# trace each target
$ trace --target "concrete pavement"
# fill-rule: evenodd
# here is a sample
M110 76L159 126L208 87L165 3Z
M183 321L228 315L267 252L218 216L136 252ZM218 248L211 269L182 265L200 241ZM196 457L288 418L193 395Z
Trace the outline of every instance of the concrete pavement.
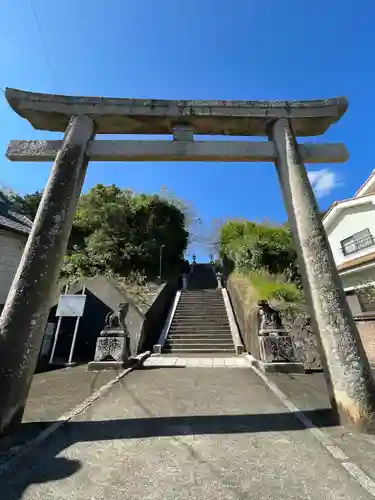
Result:
M312 373L314 374L304 375L295 374L291 375L279 374L269 374L268 378L286 395L291 402L305 412L316 426L320 427L334 444L340 448L351 461L356 463L371 480L375 483L375 436L362 433L353 432L350 428L335 425L329 413L323 409L329 407L329 400L327 388L323 373Z
M115 378L118 373L113 371L104 371L97 373L87 372L87 364L73 367L56 369L34 375L23 418L23 422L17 432L9 436L0 439L0 465L9 455L42 432L54 421L63 415L67 414L96 392L100 388Z
M72 499L176 499L290 499L361 500L373 498L352 478L267 387L251 369L227 368L171 368L151 367L128 374L84 412L70 420L39 447L35 449L14 468L0 476L1 500Z

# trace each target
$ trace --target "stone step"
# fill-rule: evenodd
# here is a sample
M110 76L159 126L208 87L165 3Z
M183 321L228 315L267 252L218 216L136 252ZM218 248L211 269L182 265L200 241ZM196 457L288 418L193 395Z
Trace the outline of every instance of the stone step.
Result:
M204 336L210 338L215 338L219 337L221 338L226 336L231 338L232 336L230 329L224 330L217 330L213 329L209 330L210 329L203 330L183 329L181 330L177 330L169 331L168 337L182 336L189 337Z
M209 318L205 317L207 318L196 319L192 318L187 319L185 318L174 318L172 322L171 326L179 326L183 325L188 326L211 325L216 328L217 327L224 327L229 328L229 323L227 318L224 318L219 321L218 320L214 321Z
M217 328L221 329L223 328L230 329L229 321L226 319L220 322L216 321L216 322L206 318L205 320L186 320L174 319L171 325L171 328L180 327L182 326L188 328L192 327L196 328L200 326L206 327L209 326L213 329Z
M229 322L228 317L223 315L219 316L215 315L216 314L211 315L207 315L201 316L187 315L179 316L174 315L172 322L175 323L179 322L180 323L184 322L189 323L197 323L195 324L203 323L228 324Z
M189 293L184 293L180 295L180 300L197 300L197 299L210 301L208 300L223 300L223 296L221 292L217 293L209 293L203 292L205 293L195 292L187 292Z
M224 351L229 351L234 350L233 344L227 344L223 345L215 344L203 344L197 343L199 344L178 344L169 346L167 345L165 346L165 350L171 349L173 353L177 350L181 350L200 349L204 350L209 349L214 349L219 351L226 350Z
M221 308L225 309L224 302L223 304L212 302L213 303L209 304L206 302L200 300L196 302L184 302L178 303L178 304L177 308L188 307L210 307L214 309Z
M222 291L219 289L213 289L207 290L202 289L198 290L190 290L182 292L181 297L192 297L197 296L209 299L209 298L222 297L223 297Z
M232 336L230 332L226 332L206 333L205 332L199 333L194 332L190 333L185 333L173 332L168 335L168 338L172 338L174 339L178 338L185 339L195 339L206 338L211 340L211 339L215 340L216 339L228 339L228 338L232 339Z
M185 331L190 335L198 334L201 328L199 325L195 326L185 326L181 325L180 327L176 328L170 328L168 334L181 334ZM213 334L211 335L219 334L217 335L231 334L231 331L229 327L223 328L217 328L211 325L207 325L208 326L202 328L205 330L201 333L207 335Z
M186 330L173 331L169 332L168 338L177 338L174 336L182 336L194 338L196 336L204 336L212 339L225 337L228 338L232 338L231 332L228 330L224 331L210 330L195 330L184 329Z
M223 297L222 293L217 294L193 293L184 293L186 294L181 294L180 299L180 301L188 300L197 301L195 300L214 301L223 300Z
M226 312L214 312L210 315L208 311L203 312L185 311L176 311L175 316L174 314L173 318L187 319L205 320L210 319L215 319L228 320L228 316L227 316Z
M197 304L179 304L177 308L177 310L187 310L185 309L194 310L222 310L226 310L224 306L224 304L216 304L218 305L208 304L210 305L200 302L195 303Z
M221 314L219 315L215 314L204 314L198 315L190 314L178 315L174 315L173 320L173 321L177 321L198 322L210 322L210 323L214 321L217 323L229 322L228 317L229 316Z
M173 320L175 319L179 319L181 321L214 321L219 322L228 321L228 316L223 314L211 314L213 315L203 314L198 315L190 314L186 314L182 315L178 314L179 315L174 315Z
M178 325L172 325L169 330L171 332L175 332L183 330L185 330L189 332L194 332L198 330L202 330L214 332L230 332L230 330L229 326L223 325L224 326L219 326L213 325L210 323L205 324L205 325L201 323L197 323L195 326L191 325L185 325L182 323Z
M181 298L192 298L197 297L209 300L209 299L222 298L223 298L222 290L218 289L214 289L216 290L206 290L208 291L200 290L190 290L181 294Z
M181 319L175 318L172 322L172 326L178 326L182 325L187 326L211 325L215 327L224 327L229 328L229 323L227 318L223 319L220 321L213 321L209 318L201 319Z
M175 313L187 313L191 314L193 313L202 315L203 314L207 314L205 313L210 312L216 314L221 314L226 315L226 309L223 307L212 308L204 307L200 305L196 306L194 306L188 307L184 306L184 307L177 308Z
M226 310L224 306L224 304L212 305L208 305L204 303L200 302L195 303L197 304L179 304L177 308L178 309L182 310L183 309L189 309L193 310L198 309L205 310L209 309L218 310Z
M188 306L178 307L176 310L176 314L179 313L189 313L189 314L193 313L198 314L205 314L208 312L220 314L220 313L225 314L226 314L226 309L223 307L206 307L199 305L195 306L191 306L187 307Z
M166 345L169 345L174 347L191 345L190 346L200 345L209 346L207 347L214 346L222 346L233 347L233 342L231 338L226 340L220 339L212 340L202 338L204 339L190 339L186 340L178 339L167 339Z
M185 349L177 348L170 348L166 347L163 351L165 353L191 353L200 352L205 353L226 352L231 352L231 353L235 352L235 350L233 346L230 350L229 348L224 348L220 349L216 347L212 348L205 348L198 346L200 347L192 348L183 348Z
M200 304L192 305L182 305L177 307L176 311L180 311L203 312L201 313L208 311L216 312L220 312L221 311L226 312L224 305L213 306L211 305L209 306L204 304L198 303Z
M179 307L191 307L195 306L214 307L221 307L225 308L224 303L225 302L213 301L195 300L197 301L183 301L179 301L178 306Z
M182 293L180 297L180 300L199 300L197 299L204 300L223 300L223 296L221 292L217 293L209 293L203 292L205 293L197 292L188 292L186 293Z
M195 336L184 335L184 336L175 337L173 336L168 336L166 342L171 342L175 343L184 342L192 342L201 343L202 341L206 343L233 343L232 336L228 335L224 337L216 336L215 337L211 336L207 336L203 335L199 337Z
M215 341L217 339L222 339L224 340L228 339L232 339L232 335L229 331L225 332L219 332L199 331L195 332L187 331L182 331L178 332L171 332L167 337L172 339L185 338L189 338L193 339L198 338L196 339L206 338L211 341Z

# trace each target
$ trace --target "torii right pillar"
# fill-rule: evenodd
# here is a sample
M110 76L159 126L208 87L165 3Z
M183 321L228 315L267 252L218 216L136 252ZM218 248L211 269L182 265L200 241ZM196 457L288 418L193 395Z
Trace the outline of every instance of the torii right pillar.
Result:
M291 122L288 118L279 118L271 125L269 135L276 148L277 158L275 162L301 269L305 295L310 307L315 332L318 334L332 407L336 411L342 423L349 423L361 430L371 432L375 431L375 385L368 360L364 351L357 327L346 300L330 247L318 210L316 199L299 153Z

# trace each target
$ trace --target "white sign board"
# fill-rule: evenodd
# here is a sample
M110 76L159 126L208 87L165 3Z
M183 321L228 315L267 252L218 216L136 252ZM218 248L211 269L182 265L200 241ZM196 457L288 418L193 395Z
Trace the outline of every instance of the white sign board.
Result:
M56 315L58 317L81 317L83 314L86 299L86 295L72 295L66 294L68 295L61 295L59 301L57 308Z

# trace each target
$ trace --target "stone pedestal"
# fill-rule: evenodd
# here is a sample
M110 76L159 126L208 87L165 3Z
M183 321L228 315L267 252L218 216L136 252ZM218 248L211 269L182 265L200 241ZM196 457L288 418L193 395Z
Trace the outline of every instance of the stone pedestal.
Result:
M283 326L278 312L274 309L265 301L259 302L259 315L260 323L258 335L259 351L259 359L257 366L265 372L296 373L304 373L304 368L303 364L297 362L292 340Z
M110 336L104 336L98 338L96 348L94 361L104 361L108 360L115 361L120 361L122 362L128 360L127 343L127 339L123 336L124 337Z
M104 329L97 340L94 361L89 363L89 370L114 369L131 366L133 361L130 355L130 339L121 328Z
M274 335L268 336L259 337L259 343L261 359L265 362L290 362L295 361L295 356L291 338L287 335L283 336Z

